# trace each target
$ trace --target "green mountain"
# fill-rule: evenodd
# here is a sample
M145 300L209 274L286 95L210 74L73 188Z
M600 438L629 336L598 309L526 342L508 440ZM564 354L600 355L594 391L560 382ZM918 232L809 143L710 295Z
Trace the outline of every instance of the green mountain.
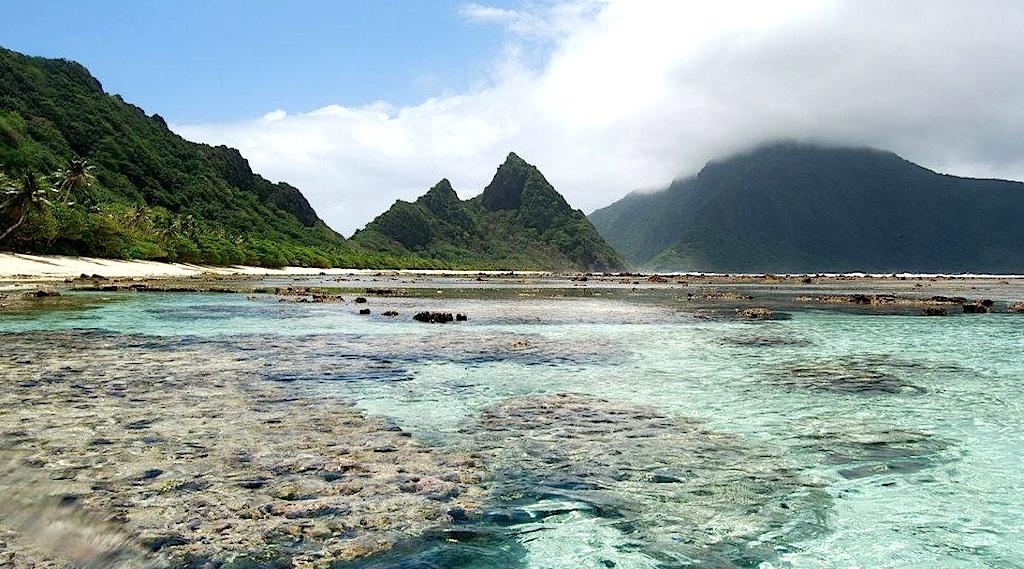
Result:
M481 195L465 201L460 200L448 181L442 180L414 202L399 201L352 237L352 241L371 250L397 254L410 254L433 260L443 265L468 266L497 269L571 269L600 271L621 269L624 264L620 256L602 238L581 211L573 209L536 168L511 152Z
M85 67L70 61L31 57L0 48L0 174L4 174L4 192L0 197L0 235L24 216L23 222L0 243L0 249L33 252L158 259L225 264L368 266L403 262L358 252L324 224L299 190L287 184L271 182L254 173L237 149L192 143L171 132L160 115L149 115L115 95L109 95ZM75 158L83 158L92 165L90 186L63 203L29 197L18 203L3 198L31 185L47 186L47 174L62 169ZM56 195L43 188L37 196Z
M741 155L707 164L696 176L675 181L666 189L651 193L634 193L589 216L602 235L634 264L656 270L690 270L728 272L824 272L831 271L1024 273L1024 183L964 178L940 174L905 160L892 153L863 148L831 147L785 142L770 144Z

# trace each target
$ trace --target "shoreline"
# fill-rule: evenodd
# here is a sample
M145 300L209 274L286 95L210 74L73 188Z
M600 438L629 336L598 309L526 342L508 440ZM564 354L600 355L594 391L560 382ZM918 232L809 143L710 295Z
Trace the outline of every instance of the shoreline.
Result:
M272 276L367 275L384 273L418 275L440 275L467 276L512 274L526 276L587 274L579 271L407 269L386 269L322 268L289 266L278 269L243 265L223 266L138 260L125 260L88 257L38 255L0 252L0 282L16 283L21 282L57 281L84 276L100 275L104 278L141 278L152 279L205 276L217 277L230 276ZM641 276L656 275L668 277L687 277L742 280L747 279L787 279L805 277L845 280L918 279L960 280L965 279L1024 279L1024 275L971 273L956 274L948 273L869 273L865 272L761 273L663 272L642 271L614 273L607 276Z
M202 275L221 276L294 276L329 275L357 275L374 274L382 272L427 275L494 275L507 274L511 271L478 270L410 269L371 269L296 267L292 266L277 269L245 265L223 266L138 260L125 260L88 257L37 255L14 253L0 253L0 281L55 281L87 275L100 275L105 278L159 278L190 277ZM538 275L549 274L544 271L513 271L518 275Z

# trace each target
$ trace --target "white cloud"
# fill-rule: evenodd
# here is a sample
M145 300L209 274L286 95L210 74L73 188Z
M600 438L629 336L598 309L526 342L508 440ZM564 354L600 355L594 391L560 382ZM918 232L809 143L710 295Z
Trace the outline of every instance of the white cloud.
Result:
M566 0L557 2L525 4L523 9L516 10L472 3L463 4L460 9L460 14L466 19L477 23L496 24L502 26L508 31L519 36L532 39L555 40L573 33L594 17L605 4L604 0Z
M461 14L472 21L506 26L510 44L487 87L398 108L383 102L361 108L335 105L292 115L279 109L247 122L173 126L189 139L239 147L257 172L298 185L330 225L348 234L388 207L395 198L413 199L442 177L448 177L465 198L480 191L510 149L537 165L572 204L587 210L606 205L632 189L664 186L675 176L694 173L705 161L774 138L797 138L871 145L892 150L932 168L961 174L1024 178L1024 34L1024 3L1005 1L843 1L763 0L708 2L613 0L526 5L518 11L467 4ZM523 43L546 42L548 57L536 70L525 64L518 48Z

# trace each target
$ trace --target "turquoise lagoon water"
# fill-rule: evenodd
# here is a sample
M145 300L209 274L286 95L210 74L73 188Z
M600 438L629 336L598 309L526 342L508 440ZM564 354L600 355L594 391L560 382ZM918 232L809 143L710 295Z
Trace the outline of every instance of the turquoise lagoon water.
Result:
M598 443L548 430L530 430L531 416L509 419L516 447L499 454L491 466L501 481L483 520L472 520L362 564L367 567L762 567L1024 567L1024 317L1008 313L940 318L790 307L788 320L742 321L707 306L695 307L670 294L655 298L603 294L596 289L589 295L549 295L535 290L493 296L447 292L440 298L370 298L374 316L358 316L355 304L280 304L272 297L235 294L122 294L79 309L0 317L0 333L72 330L154 337L153 349L173 349L176 342L219 342L238 347L239 357L265 359L266 379L350 400L370 414L387 417L422 441L441 447L481 447L480 414L508 401L565 392L607 400L607 405L652 407L659 414L725 437L724 447L710 449L709 468L687 470L688 485L634 482L576 468L588 453L603 465L621 452L624 460L651 461L650 454L633 455L630 441ZM469 314L469 322L447 325L420 325L407 317L415 310L440 308ZM655 440L669 455L688 443L673 422ZM575 471L548 456L574 455ZM378 315L389 308L402 314L393 319Z

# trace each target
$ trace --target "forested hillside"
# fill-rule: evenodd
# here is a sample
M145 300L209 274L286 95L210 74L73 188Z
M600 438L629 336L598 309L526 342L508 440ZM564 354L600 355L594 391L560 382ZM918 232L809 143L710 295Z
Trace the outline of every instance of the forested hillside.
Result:
M228 264L241 263L266 265L363 266L394 262L355 250L322 222L299 190L284 183L273 183L256 174L236 149L191 143L169 130L164 120L103 91L102 86L83 66L70 61L30 57L0 48L0 209L0 248L19 251Z
M397 201L390 209L353 236L354 242L377 251L411 254L446 264L460 264L497 269L572 269L594 271L619 270L625 265L617 252L605 242L581 211L573 209L534 166L527 163L512 152L480 195L463 202L445 178L414 202Z
M651 269L732 272L824 272L831 271L1024 273L1024 183L966 178L940 174L912 163L892 153L865 148L833 147L784 142L770 144L731 158L708 163L696 176L676 181L664 190L652 193L634 193L589 217L605 237L634 264Z

